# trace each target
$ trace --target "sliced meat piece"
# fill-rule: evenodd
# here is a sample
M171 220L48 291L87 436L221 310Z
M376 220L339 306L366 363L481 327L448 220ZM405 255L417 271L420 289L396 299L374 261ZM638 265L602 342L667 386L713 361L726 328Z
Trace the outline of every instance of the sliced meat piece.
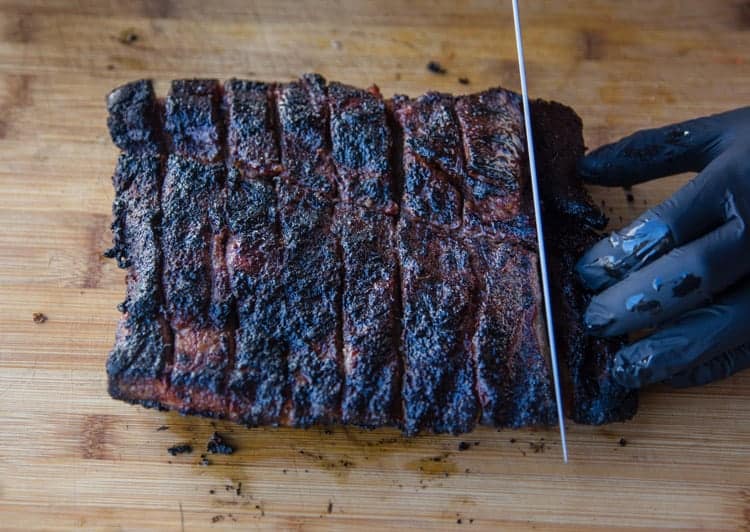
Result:
M462 199L460 188L463 178L463 167L459 130L452 110L453 98L448 95L429 93L415 100L397 96L393 101L394 117L402 130L403 142L403 194L400 204L404 214L414 219L450 228L458 228L461 223Z
M288 176L285 171L276 180L279 216L283 240L284 269L282 279L285 295L284 323L288 348L288 368L291 391L291 401L288 418L291 425L305 427L317 423L331 423L340 419L340 406L343 377L340 340L342 268L337 239L334 233L333 220L334 202L326 196L296 182L296 176Z
M424 162L436 166L458 183L463 172L462 147L459 129L454 110L454 99L451 95L433 92L429 92L413 100L403 96L394 96L393 105L396 118L404 133L405 148L411 151Z
M116 258L120 267L126 268L127 297L121 307L123 314L118 326L116 340L107 362L110 395L117 398L150 405L159 400L167 387L164 371L172 359L172 346L171 330L162 316L161 257L159 246L158 220L160 215L159 190L161 171L160 158L156 156L123 154L119 158L113 181L116 192L113 208L114 220L112 226L114 247L106 254Z
M315 74L304 75L299 81L277 86L276 94L280 131L280 141L284 168L297 183L332 198L336 198L335 170L331 158L328 127L329 117L329 109L326 94L326 83L324 78Z
M340 199L347 203L354 203L368 207L377 207L390 214L397 213L397 204L393 201L392 180L390 165L391 135L386 123L385 105L377 87L364 90L333 82L328 88L328 96L330 108L332 154L340 176L339 183Z
M372 427L396 424L400 418L401 367L398 351L399 318L397 300L398 266L395 242L395 219L379 211L359 206L340 204L336 211L336 223L341 245L344 270L343 309L343 354L345 381L342 404L342 422L350 424Z
M391 135L386 122L385 105L376 86L366 91L334 82L328 89L330 112L332 152L336 167L341 202L336 210L335 221L344 268L343 309L343 357L345 380L342 403L342 420L347 423L370 427L395 424L400 414L400 364L398 353L397 257L395 246L395 220L392 216L399 210L392 198Z
M287 399L284 394L287 381L286 346L284 340L284 304L282 250L276 219L276 196L273 184L255 179L241 179L239 170L229 169L229 192L227 200L227 222L230 235L226 251L233 295L237 303L238 326L235 335L235 350L234 365L228 385L230 417L250 426L280 424L282 409Z
M217 80L193 79L172 81L170 92L165 101L165 109L166 113L165 128L171 139L171 151L184 157L207 162L217 162L222 155L222 146L219 105L220 99L220 87Z
M112 140L123 152L156 154L160 152L162 147L158 115L159 111L151 80L139 80L120 86L108 94L107 99L108 118L107 123Z
M275 181L283 246L286 334L291 401L284 415L293 426L309 426L315 423L330 423L340 419L340 404L343 381L343 366L341 354L341 306L342 268L338 241L334 232L333 213L337 192L335 167L332 160L329 130L329 109L325 79L318 75L310 74L295 82L278 86L276 91L282 159L284 171Z
M517 427L552 424L557 420L544 322L544 310L537 268L537 257L535 253L516 245L498 242L482 237L467 241L472 257L473 271L478 283L478 304L475 330L472 343L476 358L478 395L481 406L481 423L497 427Z
M456 97L455 110L461 126L468 173L481 180L502 186L507 195L506 211L510 217L518 211L520 194L525 182L521 169L525 138L523 130L523 115L520 95L504 89L496 88L479 93Z
M404 355L404 379L403 394L405 431L411 435L421 430L458 433L471 431L475 424L478 414L478 402L474 384L474 364L471 351L472 327L475 311L473 299L477 283L472 275L469 255L460 241L446 233L441 233L433 226L401 217L398 229L398 241L401 269L401 290L403 309L402 325L403 329L402 348Z
M461 128L466 164L466 175L462 189L464 196L463 216L465 229L474 233L489 233L503 239L524 242L531 246L535 245L535 230L529 183L526 174L525 139L520 98L517 94L501 89L491 89L481 93L458 97L455 104L456 114Z
M221 220L222 185L224 178L224 164L205 164L185 159L177 155L169 155L162 193L162 217L161 231L164 256L163 279L167 314L174 333L174 365L171 375L172 391L180 402L182 411L222 415L226 406L223 391L224 377L230 362L232 336L228 322L231 305L226 268L223 262L223 243L225 236Z
M541 192L545 201L545 237L548 247L553 300L556 318L558 347L566 381L563 389L568 391L567 414L576 422L588 424L600 424L630 419L637 410L638 396L636 391L628 391L613 379L611 372L614 355L626 343L624 338L602 339L588 336L582 326L582 316L591 298L576 277L574 266L579 257L601 237L596 230L606 225L606 219L590 198L576 172L576 164L584 152L581 120L572 109L557 103L538 100L532 103L532 117L537 159L539 163Z
M227 130L227 150L230 164L241 166L246 177L267 177L277 175L281 170L280 156L276 138L273 101L274 85L253 81L233 79L226 82L224 86L224 105L226 110Z

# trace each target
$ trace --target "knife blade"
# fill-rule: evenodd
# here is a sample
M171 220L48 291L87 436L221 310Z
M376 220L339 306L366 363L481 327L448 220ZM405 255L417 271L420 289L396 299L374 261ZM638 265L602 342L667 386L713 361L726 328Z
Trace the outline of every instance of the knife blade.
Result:
M538 243L540 270L548 339L553 376L555 397L563 457L563 462L568 463L568 454L561 393L561 387L558 366L554 327L545 241L544 240L540 197L538 179L536 168L534 145L527 85L522 32L520 20L518 0L512 0L516 43L525 125L530 176L531 181L537 239Z

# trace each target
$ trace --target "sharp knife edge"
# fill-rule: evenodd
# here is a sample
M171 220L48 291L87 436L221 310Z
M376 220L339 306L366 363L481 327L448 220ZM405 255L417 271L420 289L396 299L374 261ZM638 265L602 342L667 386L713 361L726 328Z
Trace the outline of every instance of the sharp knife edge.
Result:
M550 292L546 250L544 238L541 211L541 205L536 167L535 155L526 78L525 63L518 0L512 0L513 8L515 33L523 106L530 174L531 180L536 229L539 251L539 256L546 321L554 383L554 387L563 457L563 462L568 463L568 454L561 393L561 387L557 359L557 354Z

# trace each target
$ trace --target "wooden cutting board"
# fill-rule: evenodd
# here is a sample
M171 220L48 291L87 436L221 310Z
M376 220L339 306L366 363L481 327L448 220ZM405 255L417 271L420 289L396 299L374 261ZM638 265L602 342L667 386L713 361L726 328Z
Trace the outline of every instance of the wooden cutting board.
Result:
M254 430L128 406L106 396L104 364L118 316L115 306L123 297L123 273L101 255L110 242L111 174L117 155L105 128L104 96L112 87L135 78L152 77L163 95L171 78L202 76L286 80L308 70L363 87L376 81L386 95L435 89L455 92L476 91L497 84L519 88L509 2L378 2L211 1L0 1L0 528L22 530L63 528L188 530L222 528L298 530L371 529L603 529L701 528L712 530L750 530L750 372L702 389L677 391L655 388L643 394L640 412L632 422L597 428L569 425L571 464L563 465L555 431L479 431L462 437L424 436L407 440L394 430ZM635 130L750 103L750 2L648 0L640 2L523 2L530 86L533 94L571 104L584 118L587 145L595 146ZM686 176L635 187L631 203L622 190L594 190L617 226L669 195ZM232 456L210 458L211 466L198 465L208 437L214 429L227 436L239 450ZM194 454L171 457L165 449L182 441L193 444ZM448 73L432 74L424 67L429 60L438 60ZM44 324L31 321L35 311L49 317Z

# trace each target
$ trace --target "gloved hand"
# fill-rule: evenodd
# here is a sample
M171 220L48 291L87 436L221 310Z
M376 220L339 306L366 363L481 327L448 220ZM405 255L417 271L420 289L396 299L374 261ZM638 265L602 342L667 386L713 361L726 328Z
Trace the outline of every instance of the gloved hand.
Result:
M580 162L580 174L589 183L608 186L628 186L668 175L689 171L699 172L697 176L663 203L645 212L632 223L598 243L579 260L577 270L585 285L599 292L593 298L583 318L589 333L605 336L618 335L649 328L657 328L651 335L623 348L616 356L614 377L624 385L634 389L663 379L676 386L698 385L725 377L750 365L750 184L750 106L729 112L651 130L640 131L614 144L604 146L591 153Z

